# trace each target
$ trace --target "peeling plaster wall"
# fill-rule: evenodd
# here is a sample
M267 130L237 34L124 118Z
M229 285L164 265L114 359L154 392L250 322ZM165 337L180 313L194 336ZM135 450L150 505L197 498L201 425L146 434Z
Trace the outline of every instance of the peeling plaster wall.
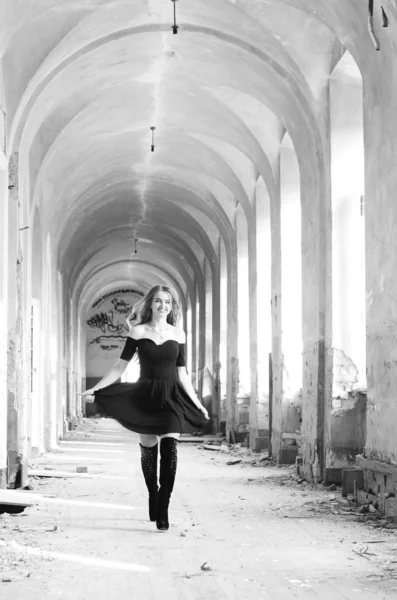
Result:
M8 409L7 405L8 401L7 396L7 319L8 313L7 309L8 301L7 289L8 277L8 200L7 196L8 194L7 186L8 174L3 164L0 167L0 489L6 487L7 471L7 422Z
M259 430L269 430L269 355L271 351L271 253L272 249L271 238L271 219L270 198L262 177L257 182L256 191L255 210L257 234L257 300L258 314L257 318L258 338L258 361L257 365L258 381L258 424Z
M395 391L397 387L397 250L396 246L397 232L397 205L395 201L395 192L397 184L397 176L395 167L396 153L396 110L395 103L397 84L397 79L395 55L390 55L388 64L382 64L382 82L365 82L364 87L367 100L365 104L364 113L366 156L366 235L367 243L366 252L367 308L367 376L368 396L366 454L369 458L373 458L397 464L397 438L396 433L397 407Z
M24 379L26 375L23 360L24 351L23 346L23 288L23 263L24 257L21 249L19 231L20 226L19 195L19 160L18 153L13 153L9 163L9 200L8 223L9 233L8 258L9 262L8 275L8 316L7 379L8 419L7 441L8 461L8 487L19 487L26 480L27 454L26 420L27 416L24 391Z

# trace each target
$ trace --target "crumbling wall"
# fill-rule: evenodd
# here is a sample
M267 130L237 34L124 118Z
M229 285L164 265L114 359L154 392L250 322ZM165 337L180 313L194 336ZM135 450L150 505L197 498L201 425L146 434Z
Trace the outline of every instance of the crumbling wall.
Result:
M337 401L341 403L337 408L333 408L331 415L331 436L330 445L327 450L327 466L332 467L340 467L349 466L355 463L356 456L363 452L365 446L366 432L366 422L367 400L366 393L357 391L349 393L347 399Z

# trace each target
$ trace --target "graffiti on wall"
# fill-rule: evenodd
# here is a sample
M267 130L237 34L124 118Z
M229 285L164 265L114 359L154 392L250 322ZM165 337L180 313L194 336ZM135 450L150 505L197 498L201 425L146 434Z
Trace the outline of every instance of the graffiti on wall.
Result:
M93 316L87 320L87 325L94 329L100 329L103 334L122 335L124 331L128 331L128 327L126 324L115 322L114 311L110 311L107 313L98 313Z
M129 288L125 289L117 290L108 293L96 300L92 306L93 309L96 308L102 304L109 298L113 296L126 294L130 295L143 297L144 294L141 291Z
M125 289L112 292L105 295L99 299L92 305L92 309L97 309L94 313L90 315L86 322L88 327L98 334L87 343L90 345L96 345L102 350L106 352L114 350L119 350L125 339L128 329L126 318L131 311L133 306L137 300L136 296L143 296L142 292L132 289Z
M99 344L102 350L111 350L119 347L118 343L107 343L116 338L119 340L124 340L125 335L128 330L128 326L125 324L115 322L113 310L108 313L98 313L87 320L87 325L93 329L99 329L103 333L91 340L90 344Z

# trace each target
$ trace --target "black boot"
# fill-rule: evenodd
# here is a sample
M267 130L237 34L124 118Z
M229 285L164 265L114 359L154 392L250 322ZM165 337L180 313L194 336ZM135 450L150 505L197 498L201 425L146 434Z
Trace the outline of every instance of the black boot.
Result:
M157 516L158 504L158 489L157 472L158 450L158 444L152 447L147 447L140 444L141 454L141 467L149 494L149 515L150 521L155 521Z
M170 437L166 437L161 439L160 448L160 488L158 502L158 510L156 522L157 529L161 531L165 531L169 530L168 511L169 503L174 484L177 466L177 450L178 440Z

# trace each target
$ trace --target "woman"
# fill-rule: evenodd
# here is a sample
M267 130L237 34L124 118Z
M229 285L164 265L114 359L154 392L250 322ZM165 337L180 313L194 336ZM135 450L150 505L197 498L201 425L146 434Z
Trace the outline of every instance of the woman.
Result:
M149 494L149 516L151 521L156 521L157 530L165 531L169 528L168 507L176 476L178 439L186 423L200 428L209 418L207 411L197 397L185 367L185 333L176 326L179 315L179 306L174 292L167 286L157 285L150 290L143 299L136 304L127 320L130 330L120 358L104 377L92 388L84 392L83 396L95 395L95 400L107 415L114 418L127 428L140 434L141 466ZM140 377L136 383L115 383L122 375L137 349L140 365ZM159 490L157 478L158 438L160 436L160 463Z

